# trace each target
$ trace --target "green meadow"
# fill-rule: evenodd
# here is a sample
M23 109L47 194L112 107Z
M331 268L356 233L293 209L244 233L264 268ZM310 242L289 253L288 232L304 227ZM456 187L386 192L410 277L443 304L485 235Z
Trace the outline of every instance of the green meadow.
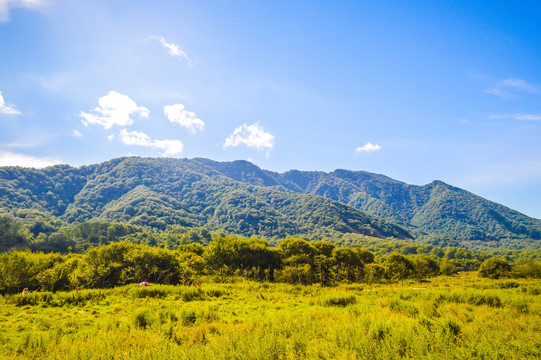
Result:
M7 359L325 359L530 359L541 358L541 280L521 279L485 279L472 272L449 276L442 276L419 282L409 280L392 284L344 284L328 287L319 284L298 285L249 281L241 278L230 278L228 283L202 282L199 287L182 285L128 285L107 289L92 289L7 295L0 298L0 358Z

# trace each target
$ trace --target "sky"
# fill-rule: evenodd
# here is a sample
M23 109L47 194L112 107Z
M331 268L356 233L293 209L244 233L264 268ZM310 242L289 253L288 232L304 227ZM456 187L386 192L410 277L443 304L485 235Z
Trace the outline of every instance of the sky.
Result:
M0 165L43 167L59 163L81 166L124 156L195 158L204 157L219 161L248 160L265 169L281 172L292 169L331 171L338 168L374 172L418 186L439 179L539 219L541 214L541 1L427 1L280 1L8 0L0 0Z

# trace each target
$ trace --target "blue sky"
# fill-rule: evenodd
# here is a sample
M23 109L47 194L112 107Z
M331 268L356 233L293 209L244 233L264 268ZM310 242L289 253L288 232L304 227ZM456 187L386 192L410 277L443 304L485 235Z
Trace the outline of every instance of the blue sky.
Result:
M247 159L266 169L282 172L291 169L332 171L338 167L380 173L408 183L420 185L438 179L541 219L541 12L539 1L275 1L263 3L254 1L0 0L0 165L45 166L53 163L90 164L121 156L207 157L216 160Z

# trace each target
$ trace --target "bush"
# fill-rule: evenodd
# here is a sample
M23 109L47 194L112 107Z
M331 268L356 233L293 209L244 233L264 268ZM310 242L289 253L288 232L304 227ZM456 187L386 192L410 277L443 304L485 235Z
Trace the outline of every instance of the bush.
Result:
M282 269L275 272L275 277L276 281L288 283L293 284L302 284L306 285L311 284L315 281L315 274L310 264L304 264L306 265L287 266Z
M37 305L41 303L45 303L50 304L53 299L53 294L50 292L39 292L35 293L28 293L23 295L21 294L11 296L8 300L18 306Z
M134 317L134 323L136 327L144 329L153 323L150 312L146 309L137 312Z
M409 315L414 317L418 315L419 313L419 309L413 305L411 305L405 302L397 300L392 300L389 304L389 308L393 311L397 312L401 312Z
M321 305L324 306L331 307L329 306L334 306L343 307L354 304L358 301L355 295L350 295L346 296L342 295L338 295L336 296L332 296L324 298L321 301Z
M537 278L537 279L541 278L541 262L537 261L538 262L533 262L514 265L510 274L511 277L516 278Z
M482 263L479 269L479 274L481 277L485 277L489 278L496 279L507 276L511 270L510 266L505 259L497 258L489 258Z
M518 282L514 281L506 281L504 282L500 282L495 284L496 287L500 289L505 289L516 288L520 287L520 284Z

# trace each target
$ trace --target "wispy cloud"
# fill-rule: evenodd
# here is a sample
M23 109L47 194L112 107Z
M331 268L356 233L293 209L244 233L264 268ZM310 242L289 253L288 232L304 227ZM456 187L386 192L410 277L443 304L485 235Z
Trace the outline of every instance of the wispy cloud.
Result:
M539 88L520 79L508 78L510 79L503 80L502 85L508 88L509 88L528 93L537 93L539 92Z
M242 144L260 150L268 149L269 150L273 149L275 137L271 134L264 131L263 127L260 126L258 122L251 125L244 124L236 128L230 136L226 140L223 146L224 148L235 147ZM267 158L269 155L269 151L267 151Z
M5 151L0 150L0 166L17 166L38 168L42 168L53 165L62 163L60 160L52 158L46 157L38 157Z
M184 105L179 103L180 104L169 105L164 107L164 113L171 123L177 123L186 128L187 128L190 133L194 134L197 130L203 130L205 123L201 119L197 118L196 114L190 111L184 110Z
M498 82L495 86L484 91L487 93L501 98L508 99L515 97L521 94L537 94L541 93L541 89L537 86L531 84L521 79L509 78Z
M495 88L490 88L486 90L485 89L485 93L499 97L503 98L507 98L511 97L511 94L501 89Z
M5 101L1 91L0 92L0 114L4 114L17 115L22 114L17 110L15 106L11 104L7 104ZM1 2L3 0L0 0L0 4Z
M73 136L79 138L83 136L82 133L77 130L74 130L73 132Z
M106 129L110 129L113 125L123 126L127 126L133 123L132 115L138 115L139 117L146 118L149 116L150 111L146 108L142 106L138 106L134 101L127 96L111 90L107 95L102 97L98 100L99 106L92 110L92 113L81 112L80 115L82 123L87 127L89 124L102 126Z
M507 119L521 121L541 121L541 114L529 114L519 113L516 113L512 114L494 114L489 116L489 119Z
M167 50L171 57L176 58L180 60L185 60L190 68L192 65L192 61L190 57L177 45L173 43L169 43L161 36L154 36L150 35L144 40L151 40L159 42L163 47Z
M130 132L123 128L120 133L122 143L126 145L135 145L145 147L158 149L163 151L162 156L173 155L180 154L183 150L183 143L178 140L169 139L163 140L155 140L151 139L148 135L142 132L134 131Z
M10 20L10 9L15 8L20 8L37 9L45 5L48 2L44 0L0 0L0 22L6 22Z
M369 142L365 144L365 145L361 147L362 146L357 147L355 151L358 152L372 152L380 150L382 148L381 146L377 144L373 144Z

